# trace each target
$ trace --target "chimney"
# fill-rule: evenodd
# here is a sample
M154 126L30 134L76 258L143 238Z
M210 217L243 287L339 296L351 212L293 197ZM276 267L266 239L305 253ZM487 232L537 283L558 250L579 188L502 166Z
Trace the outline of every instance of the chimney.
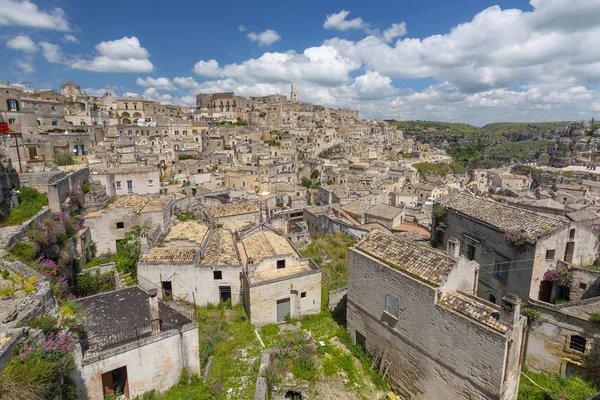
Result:
M158 295L157 297L158 290L155 288L151 288L153 289L148 290L149 298L149 310L151 325L152 335L160 333L160 321Z
M447 248L446 250L452 257L457 258L459 257L460 253L460 241L453 237L448 240L447 244Z
M502 299L502 304L501 306L502 310L500 318L501 322L502 322L510 326L514 326L518 323L520 316L520 298L513 294L507 293Z

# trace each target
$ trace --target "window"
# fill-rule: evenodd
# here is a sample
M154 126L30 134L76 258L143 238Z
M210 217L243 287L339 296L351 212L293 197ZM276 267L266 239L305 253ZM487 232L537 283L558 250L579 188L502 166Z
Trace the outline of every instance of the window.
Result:
M58 125L58 121L56 120L52 120L52 126L57 126Z
M129 180L127 182L127 188L129 193L132 193L133 191L133 181Z
M116 225L117 229L124 229L124 222L117 222Z
M146 136L149 136L150 134L150 130L146 130Z
M213 278L216 280L221 280L222 278L222 271L213 271Z
M115 185L117 189L121 189L121 181L117 181L116 180Z
M9 118L8 121L9 124L14 124L16 121L16 119L14 118Z
M305 298L306 296L306 292L301 292L301 298Z
M175 130L174 133L175 135L179 135L179 130Z
M466 255L468 260L474 260L475 258L476 253L476 249L474 245L470 244L467 244L467 253Z
M553 260L555 257L555 250L553 249L551 250L547 250L546 253L546 260Z
M399 306L399 302L398 298L392 295L388 294L386 295L385 306L385 311L397 318Z
M163 299L169 301L173 300L173 296L172 283L171 281L162 281L163 297Z
M575 239L575 229L571 229L569 232L569 239L571 240Z
M187 135L187 130L183 130L182 133L183 135Z
M153 186L153 180L148 180L148 186Z
M496 304L496 299L495 295L490 293L488 296L488 301L494 304Z
M505 282L507 277L507 263L501 262L496 261L495 265L494 266L494 277L499 280L503 282Z
M8 111L19 111L19 104L18 100L14 99L7 99L7 103Z
M578 335L574 335L570 337L569 349L584 353L586 349L586 345L587 341L584 337Z
M583 283L579 283L579 288L582 290L586 290L587 288L587 284Z
M281 269L285 268L285 260L277 260L277 269Z

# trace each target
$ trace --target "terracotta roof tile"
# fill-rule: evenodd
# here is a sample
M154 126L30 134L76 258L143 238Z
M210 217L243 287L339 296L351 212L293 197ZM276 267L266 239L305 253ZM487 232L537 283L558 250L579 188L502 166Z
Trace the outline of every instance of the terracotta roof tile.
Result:
M208 226L202 224L196 221L184 221L172 226L164 241L168 242L172 240L189 240L191 245L195 242L199 247L202 243L209 229Z
M259 211L257 202L249 201L248 202L230 203L229 204L213 205L207 206L208 211L216 218L236 215L252 213L255 213Z
M389 266L419 279L432 286L436 287L442 282L442 278L448 274L455 264L455 260L449 255L445 253L427 246L378 231L374 231L361 240L355 248L375 258Z
M205 251L204 256L199 265L236 265L240 264L235 247L233 236L228 230L221 228L214 230L211 240Z
M148 255L143 256L142 261L145 262L162 262L185 263L193 263L196 258L197 249L194 247L153 247Z
M439 304L452 309L501 333L506 333L509 327L492 316L494 314L499 317L500 311L486 304L482 301L464 294L455 292L450 292L444 294L439 301Z

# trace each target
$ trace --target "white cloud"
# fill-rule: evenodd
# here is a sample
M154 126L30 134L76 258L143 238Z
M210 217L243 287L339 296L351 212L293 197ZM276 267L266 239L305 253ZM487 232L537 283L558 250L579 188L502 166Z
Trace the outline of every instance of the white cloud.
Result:
M141 96L137 93L133 92L131 92L128 91L123 93L122 97L139 97Z
M18 60L17 59L16 64L23 72L23 73L28 74L33 73L35 69L34 68L30 62L25 60Z
M194 66L194 72L198 75L214 78L235 78L244 83L253 83L262 82L266 83L291 82L293 78L302 81L314 82L324 85L336 85L348 82L350 78L349 73L360 68L360 63L342 55L338 50L330 46L320 46L306 49L301 55L291 51L284 53L275 52L273 53L267 52L257 59L250 59L238 64L231 64L220 67L216 60L200 61Z
M83 90L83 92L90 96L102 97L106 93L113 93L111 90L107 89L99 89L87 88Z
M274 30L269 29L259 33L251 32L247 35L250 40L254 42L258 42L262 46L269 46L277 41L281 39L281 36Z
M46 42L39 42L42 49L42 53L46 60L51 63L61 63L63 60L63 56L61 47L59 45L53 44Z
M148 73L154 71L154 65L150 62L148 51L142 47L137 37L124 37L118 40L102 42L95 46L100 55L91 60L76 60L70 65L76 69L98 72L129 72Z
M16 50L22 51L26 53L35 53L38 49L36 45L30 37L25 35L19 35L11 39L6 42L6 46L11 49Z
M390 27L383 31L382 35L384 40L387 42L391 42L393 40L397 38L405 35L407 31L406 25L405 21L400 23L395 23L390 26Z
M49 11L40 10L37 5L28 0L0 0L0 26L20 26L32 28L56 30L59 31L66 31L70 30L68 21L64 12L61 8L55 8Z
M175 86L168 78L162 77L156 78L148 77L145 79L138 77L136 81L137 84L144 87L154 87L160 90L165 90L170 91L177 90Z
M239 31L241 32L245 32L247 29L247 27L243 25L239 25L238 28Z
M150 87L143 92L142 96L143 98L148 99L155 101L160 101L164 102L172 100L172 96L168 94L163 94L161 95L156 88Z
M332 14L327 15L326 19L323 25L324 29L334 29L342 31L345 31L349 29L366 29L368 26L360 17L349 20L345 18L351 13L345 10L341 10L340 12Z
M70 34L67 34L63 36L62 39L64 42L73 43L79 43L79 40L74 36Z
M174 83L180 87L184 89L193 89L199 86L198 82L196 82L194 78L190 77L175 77L173 80Z

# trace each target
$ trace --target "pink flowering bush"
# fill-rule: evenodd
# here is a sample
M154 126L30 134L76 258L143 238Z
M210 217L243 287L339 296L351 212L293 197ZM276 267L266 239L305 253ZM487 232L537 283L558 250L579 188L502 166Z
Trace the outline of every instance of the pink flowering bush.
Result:
M55 363L58 368L64 371L72 368L73 359L70 353L77 342L71 334L67 330L56 334L54 332L50 332L42 344L37 344L25 343L19 356L20 361L24 361L36 353L42 359Z
M573 271L569 269L566 265L560 264L553 270L550 269L545 272L544 276L544 280L555 282L560 286L567 286L567 287L571 285L573 281Z
M518 247L524 245L529 239L524 230L520 229L506 229L504 232L504 237L507 243L513 246Z

